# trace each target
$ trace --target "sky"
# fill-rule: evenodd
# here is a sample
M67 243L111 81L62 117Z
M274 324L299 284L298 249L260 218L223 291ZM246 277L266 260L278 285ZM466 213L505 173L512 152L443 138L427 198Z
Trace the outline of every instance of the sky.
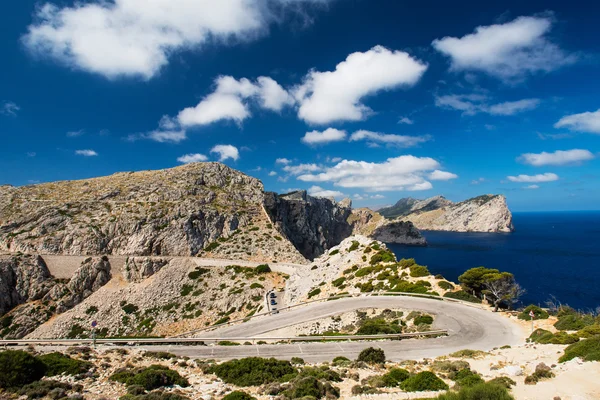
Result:
M421 2L415 4L391 0L108 0L38 2L22 0L3 3L0 15L0 184L27 185L59 180L83 179L117 172L170 168L190 162L219 161L260 179L268 190L283 193L302 188L317 196L350 197L356 207L393 204L402 197L427 198L438 194L457 201L483 194L505 194L512 211L598 210L600 202L600 48L599 4L587 1Z

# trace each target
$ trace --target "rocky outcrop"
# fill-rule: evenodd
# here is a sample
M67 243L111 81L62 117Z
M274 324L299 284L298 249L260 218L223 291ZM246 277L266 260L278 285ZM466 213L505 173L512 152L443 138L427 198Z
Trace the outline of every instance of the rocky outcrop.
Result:
M159 258L137 257L128 257L124 265L122 272L124 278L130 282L138 282L155 274L162 268L169 263L169 259Z
M416 203L410 213L399 217L394 221L405 222L412 222L414 226L421 230L451 231L460 232L512 232L514 229L512 221L512 215L507 205L505 196L499 195L484 195L457 203L452 203L445 199L438 197L420 202L420 207ZM436 205L442 205L438 209Z
M298 191L284 195L280 195L270 192L265 193L265 208L271 220L287 237L303 256L311 260L321 255L328 249L339 244L343 240L352 234L352 229L347 220L351 213L351 201L347 199L337 203L334 199L310 197L306 191Z
M442 196L436 196L424 200L420 200L412 198L406 198L400 199L394 206L379 209L378 212L386 218L391 219L408 215L412 213L436 210L454 204Z
M72 308L78 304L109 282L112 277L111 270L111 266L107 257L87 258L69 281L64 288L63 294L58 302L57 309L58 314L64 312ZM57 286L57 290L63 289Z
M42 258L38 256L24 255L16 255L14 256L3 256L0 259L0 316L4 315L13 308L28 301L33 301L43 298L51 289L54 283L48 270Z
M363 235L382 242L389 243L423 246L427 244L426 240L411 222L399 221L389 221L382 217L379 213L366 208L353 210L351 215L348 219L348 222L351 226L354 235Z

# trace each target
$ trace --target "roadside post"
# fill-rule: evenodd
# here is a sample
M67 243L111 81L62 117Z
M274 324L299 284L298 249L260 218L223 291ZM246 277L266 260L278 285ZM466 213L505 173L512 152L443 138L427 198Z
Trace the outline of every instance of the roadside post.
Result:
M534 330L534 326L535 312L534 314L533 310L530 310L529 316L531 317L531 331L533 334Z
M92 328L92 334L93 344L94 350L96 347L96 333L97 321L93 320L91 324Z

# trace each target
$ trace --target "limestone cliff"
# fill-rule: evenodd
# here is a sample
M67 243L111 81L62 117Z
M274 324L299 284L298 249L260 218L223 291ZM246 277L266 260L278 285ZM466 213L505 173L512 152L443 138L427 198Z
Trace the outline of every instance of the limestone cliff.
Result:
M507 205L505 196L500 195L484 195L457 203L453 203L440 196L422 201L415 202L394 221L405 222L411 222L420 230L430 230L464 232L512 232L514 229L512 221L512 215ZM389 209L383 212L388 213Z
M423 246L427 244L426 240L410 221L391 221L387 220L379 213L366 208L362 208L354 210L348 220L354 235L363 235L376 240L387 243L393 243L411 245Z

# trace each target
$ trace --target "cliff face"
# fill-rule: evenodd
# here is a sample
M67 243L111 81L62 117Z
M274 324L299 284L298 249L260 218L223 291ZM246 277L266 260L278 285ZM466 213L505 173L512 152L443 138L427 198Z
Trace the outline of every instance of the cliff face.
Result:
M395 221L412 222L419 230L430 230L464 232L512 232L514 229L512 221L512 215L506 203L506 198L501 195L484 195L457 203L453 203L441 197L437 197L416 203L411 207L412 211L399 217Z
M452 205L452 202L446 199L442 196L437 196L424 200L420 200L412 198L408 198L400 199L394 206L383 208L377 211L386 218L392 219L419 211L429 211L439 209L446 206Z
M376 240L387 243L393 243L422 246L427 244L426 240L414 226L412 222L406 221L391 221L387 220L380 214L369 209L364 208L354 210L348 220L352 228L354 235L363 235Z
M311 260L321 255L328 249L339 244L344 239L352 234L352 229L347 220L352 211L350 199L337 203L331 199L310 197L306 191L299 191L281 196L270 192L265 194L265 209L271 219L293 244L303 256Z

